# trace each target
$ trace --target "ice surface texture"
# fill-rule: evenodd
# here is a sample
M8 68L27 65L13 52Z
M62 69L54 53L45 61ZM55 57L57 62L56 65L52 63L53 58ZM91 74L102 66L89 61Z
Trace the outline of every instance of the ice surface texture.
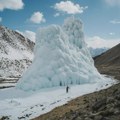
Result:
M35 57L32 64L26 73L24 74L22 79L20 79L16 87L25 90L38 90L42 88L45 88L57 86L65 86L71 84L79 84L90 83L94 83L100 80L101 78L100 74L98 72L94 66L94 63L85 43L84 38L83 30L83 26L81 21L73 17L71 17L66 19L63 26L62 27L58 25L52 25L38 30L36 43L34 53L35 51Z

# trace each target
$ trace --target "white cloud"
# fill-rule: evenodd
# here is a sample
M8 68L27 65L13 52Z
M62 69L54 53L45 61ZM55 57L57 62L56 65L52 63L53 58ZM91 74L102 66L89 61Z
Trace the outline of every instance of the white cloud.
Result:
M115 24L120 24L120 20L111 20L110 23Z
M115 35L115 33L111 32L110 31L109 35Z
M60 13L56 13L55 15L54 13L54 17L56 17L60 16Z
M22 32L18 30L16 30L17 32L21 34L25 37L29 39L34 42L35 42L36 38L36 33L31 31L27 30L23 32Z
M82 7L78 4L74 4L73 2L69 1L62 1L58 3L57 2L54 6L54 10L55 9L60 12L63 12L69 14L74 14L83 13L84 9L87 9L89 7L85 6L87 7Z
M0 22L2 22L2 17L0 17Z
M43 13L39 12L34 12L30 19L31 22L39 24L39 23L46 22L46 19L45 21Z
M0 0L0 11L3 11L5 9L18 10L23 8L24 6L24 4L22 0Z
M120 43L120 39L114 39L108 40L101 38L98 36L93 36L95 37L87 38L86 41L87 45L88 43L88 47L97 48L101 48L105 47L110 48Z
M120 0L105 0L108 5L113 6L120 6Z

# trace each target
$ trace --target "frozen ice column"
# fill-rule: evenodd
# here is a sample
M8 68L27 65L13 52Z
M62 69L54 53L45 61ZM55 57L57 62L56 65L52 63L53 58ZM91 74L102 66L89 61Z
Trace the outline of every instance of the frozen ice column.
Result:
M73 18L75 17L71 17L66 19L64 24L61 28L59 25L53 25L43 28L40 29L37 33L37 38L35 48L35 57L32 64L28 70L19 81L16 87L20 89L27 90L39 90L39 89L52 87L59 86L65 86L71 84L77 84L94 83L100 80L101 78L100 74L98 72L94 66L94 63L85 43L84 38L82 23L80 20Z

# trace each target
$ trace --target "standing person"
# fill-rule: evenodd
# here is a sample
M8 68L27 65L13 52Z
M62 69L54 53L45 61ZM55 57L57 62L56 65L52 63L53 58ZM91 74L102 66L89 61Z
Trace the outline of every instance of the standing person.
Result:
M70 92L69 91L69 86L67 86L66 89L66 93Z

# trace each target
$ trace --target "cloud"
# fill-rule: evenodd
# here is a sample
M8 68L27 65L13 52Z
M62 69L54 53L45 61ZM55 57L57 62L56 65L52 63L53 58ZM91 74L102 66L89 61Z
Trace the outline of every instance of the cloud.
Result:
M2 17L0 17L0 22L2 22Z
M43 23L41 22L46 22L46 19L45 21L43 13L39 12L34 12L30 19L31 22L38 24Z
M106 3L111 6L120 6L120 0L105 0Z
M98 36L93 36L95 37L87 38L86 37L86 42L88 46L88 47L97 48L101 48L105 47L110 48L120 43L120 39L115 39L107 40L102 38Z
M60 13L56 13L55 12L54 17L56 17L60 16Z
M110 31L109 35L115 35L115 33L111 32Z
M24 6L24 4L22 0L0 0L0 11L3 11L5 9L18 10L23 8Z
M75 4L71 1L62 1L58 3L57 2L54 6L54 10L55 9L60 12L63 12L69 14L75 14L84 13L82 12L89 7L85 6L87 7L82 7L78 4Z
M120 24L120 20L111 20L110 23L115 24Z
M18 30L16 30L17 32L21 34L25 37L29 39L34 42L35 42L36 38L36 33L31 31L27 30L23 32L22 32Z

